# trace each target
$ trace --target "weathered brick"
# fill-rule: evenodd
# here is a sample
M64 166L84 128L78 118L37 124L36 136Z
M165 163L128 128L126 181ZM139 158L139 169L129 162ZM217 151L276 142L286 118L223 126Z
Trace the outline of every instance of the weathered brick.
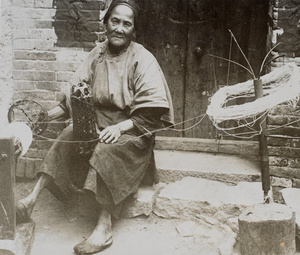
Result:
M51 39L45 40L43 39L35 40L35 46L36 50L41 50L50 51L54 49L55 45L55 40L57 39L53 38Z
M43 159L35 159L35 170L34 175L36 178L37 173L39 170L43 161Z
M285 167L283 166L288 166L288 159L286 158L280 157L276 157L270 156L269 159L269 164L273 166L280 166Z
M291 179L281 178L275 177L271 177L271 185L274 186L288 188L292 187L292 181Z
M56 91L60 91L59 83L55 82L46 82L40 81L36 83L36 88L40 90L45 90Z
M59 71L74 72L79 68L82 63L74 62L56 62L56 66L55 64L54 70Z
M300 179L295 179L291 180L293 181L293 187L296 188L300 188Z
M25 176L26 168L26 158L22 157L19 157L17 161L16 170L16 176L19 177L23 177Z
M36 175L35 163L35 159L27 158L26 159L26 168L25 177L28 178L34 178L36 177L35 173Z
M269 130L268 133L271 134L281 135L286 136L296 137L300 137L300 127L288 126L281 127L277 129L274 129L275 126L268 125Z
M30 8L34 7L34 0L13 0L13 6L24 7L30 7Z
M294 139L281 138L269 137L268 140L268 145L270 146L274 146L291 147L296 147L296 148L300 147L300 139Z
M15 80L22 80L41 81L54 81L56 80L56 76L55 72L51 71L23 71L19 70L13 72L13 76Z
M51 147L53 143L54 142L52 142L48 140L38 140L34 139L32 145L32 147L39 149L44 149L49 150Z
M29 60L30 61L24 60L15 60L13 64L14 70L30 70L35 69L36 63L37 62L33 61Z
M14 89L18 91L21 90L35 90L36 88L36 82L28 81L14 81Z
M55 100L55 92L45 91L40 91L36 90L34 91L25 91L19 92L18 90L15 94L15 98L24 99L32 99L39 102L41 101L48 100Z
M54 100L44 100L39 102L44 108L48 110L52 109L58 105L60 101L57 101L56 99Z
M300 154L298 158L289 158L288 161L288 166L292 168L299 168L300 170Z
M290 122L290 117L286 115L269 115L267 119L268 121L268 125L282 125L286 124Z
M72 77L74 73L72 72L66 72L62 73L64 72L61 72L57 73L57 81L60 82L65 82L69 81Z
M22 19L26 18L31 19L51 19L55 14L56 10L54 9L45 9L31 8L13 7L14 17L22 18Z
M56 37L54 31L54 29L28 29L28 39L45 39L43 40L51 39Z
M53 27L52 23L53 21L50 16L48 19L42 19L44 20L39 19L23 18L18 18L13 19L13 23L16 28L20 29L24 29L41 28L46 28L50 29Z
M295 179L293 178L300 179L300 169L285 167L270 166L270 173L272 176L285 178L290 179Z
M77 48L75 49L71 49L73 50L67 49L61 50L56 52L56 57L59 62L77 62L82 63L86 58L88 54L88 52L86 52L81 48Z
M46 155L48 151L47 149L41 150L43 149L37 149L31 148L27 151L26 156L26 157L31 158L38 158L43 159Z
M27 30L25 29L14 29L13 31L13 35L14 39L26 39L28 35Z
M13 41L14 49L19 50L31 50L35 49L35 41L30 39L17 39Z
M53 0L37 0L33 1L35 2L34 6L37 8L51 8L55 7L53 5Z
M54 52L38 51L14 51L14 56L16 60L45 60L52 61L56 60L56 55Z
M293 106L289 105L279 105L270 110L269 114L274 115L282 115L290 113L294 111L294 110Z
M282 0L278 1L278 7L281 8L285 8L298 7L300 4L300 0Z
M270 146L268 147L269 151L269 155L271 156L275 156L288 157L295 158L299 157L300 153L300 148L296 148L284 147L286 148L278 147L274 147Z

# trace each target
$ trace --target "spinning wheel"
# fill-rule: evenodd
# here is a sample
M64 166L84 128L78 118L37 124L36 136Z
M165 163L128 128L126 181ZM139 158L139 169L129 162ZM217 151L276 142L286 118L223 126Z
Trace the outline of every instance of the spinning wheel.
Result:
M9 123L16 122L23 122L27 124L31 129L33 134L40 134L46 129L48 120L48 114L46 110L38 103L34 101L30 100L21 100L16 102L10 107L10 108L8 112L8 119Z

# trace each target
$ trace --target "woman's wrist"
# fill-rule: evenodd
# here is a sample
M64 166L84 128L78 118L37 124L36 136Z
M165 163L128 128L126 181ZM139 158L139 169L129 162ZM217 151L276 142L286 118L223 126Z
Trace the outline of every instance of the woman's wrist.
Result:
M130 130L135 127L134 126L134 125L132 120L130 119L123 121L115 125L116 127L117 128L118 128L121 134L125 133L125 132Z

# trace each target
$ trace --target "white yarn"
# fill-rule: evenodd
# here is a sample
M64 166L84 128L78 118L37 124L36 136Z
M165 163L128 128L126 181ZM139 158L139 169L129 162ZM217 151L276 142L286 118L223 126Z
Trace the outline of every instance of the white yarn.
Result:
M26 153L30 146L32 142L33 136L31 129L23 122L13 122L9 124L0 129L0 137L11 137L19 141L22 145L22 151L21 156L22 156Z
M263 97L240 105L234 105L226 106L227 103L233 99L240 98L254 98L254 80L249 80L245 82L234 85L221 87L210 99L210 104L207 109L207 114L216 126L220 123L227 120L243 120L247 118L254 118L259 114L268 112L269 110L278 105L285 102L289 102L295 107L299 99L300 85L299 68L294 63L290 63L267 74L261 77L263 88Z

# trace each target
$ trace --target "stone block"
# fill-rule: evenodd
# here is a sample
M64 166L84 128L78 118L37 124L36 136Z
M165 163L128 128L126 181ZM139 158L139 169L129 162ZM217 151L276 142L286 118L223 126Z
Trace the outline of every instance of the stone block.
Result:
M210 216L210 217L221 211L229 218L240 215L240 214L244 208L250 205L263 202L263 194L261 184L260 182L252 183L248 183L242 182L235 186L230 186L220 182L190 177L186 177L179 181L167 185L160 193L156 200L154 211L155 214L161 217L170 219L175 218L192 219L200 214Z
M35 48L36 50L40 50L51 51L55 49L55 44L56 38L54 37L55 38L44 40L46 39L35 39Z
M30 19L39 19L44 20L51 19L55 14L56 10L54 9L47 9L29 8L25 8L14 6L13 10L14 14L14 17Z
M28 39L39 39L48 40L54 38L56 38L56 36L54 32L54 29L50 29L42 28L44 29L38 28L40 29L36 28L37 29L28 29Z
M26 39L28 35L27 32L27 30L25 29L14 29L13 34L14 40L19 39Z
M56 79L56 75L54 71L15 71L14 74L14 78L18 80L24 80L41 81L55 81Z
M35 49L35 41L30 39L15 39L13 42L14 49L17 50L31 50Z
M53 1L51 0L35 0L34 2L34 6L37 8L53 8Z
M31 223L26 223L18 225L17 224L16 231L16 236L14 240L4 240L0 241L0 254L3 255L29 255L34 238L35 224L34 222L29 222Z
M300 170L300 158L290 158L288 160L288 166L292 168L299 168L299 172ZM300 157L300 155L298 156Z
M43 90L56 91L60 91L61 88L60 87L58 82L54 81L37 81L36 84L36 89L39 90Z
M296 234L299 239L300 237L300 205L299 201L300 197L300 189L296 188L286 188L281 190L281 193L285 204L289 207L295 212L296 216L296 221L295 219L296 225Z
M14 88L16 91L25 90L35 90L36 88L36 82L28 81L14 81Z
M40 149L36 149L30 148L27 152L25 156L29 158L35 159L36 158L40 158L40 159L45 157L47 154L48 150L46 149L42 150Z
M42 51L36 52L24 51L16 50L15 52L14 50L15 60L41 60L52 61L56 60L56 54L53 52Z
M270 110L269 114L272 115L285 115L290 113L294 111L294 110L293 106L289 105L279 105L275 107Z
M300 179L293 179L293 188L300 188Z
M69 81L72 77L74 73L72 72L58 72L57 75L57 81L60 82L65 82Z
M36 159L26 158L26 166L25 177L30 179L35 178L36 178L35 160Z
M26 167L26 158L22 157L19 157L17 161L16 168L16 176L21 178L24 177L25 177Z
M23 7L32 8L34 5L34 0L13 0L13 6Z
M273 166L284 166L282 167L288 166L288 159L286 158L280 157L276 157L270 156L269 159L269 164Z
M271 185L274 186L282 187L287 188L291 188L292 186L292 181L291 179L281 178L275 177L271 177Z
M300 139L290 138L292 139L279 138L269 137L268 140L268 145L271 146L275 146L292 147L300 147Z
M155 202L159 192L163 188L164 184L158 184L153 186L145 187L140 187L138 190L132 197L124 206L122 213L122 216L128 218L144 215L148 216L152 213Z
M269 151L269 155L272 156L288 157L293 158L297 158L300 154L300 148L296 148L286 147L284 148L280 147L276 147L270 146L268 147Z
M281 8L287 8L296 7L300 5L300 0L282 0L278 1L278 7Z
M299 169L294 168L284 167L270 166L270 175L277 177L281 177L291 179L297 178L295 179L300 179L300 173Z
M242 213L239 218L239 230L240 250L242 255L264 254L281 255L294 255L296 251L295 240L295 214L288 206L273 203L271 204L258 204L251 208L249 208Z
M34 90L30 91L21 91L23 92L17 91L15 94L15 98L24 99L33 99L36 101L42 103L40 102L47 100L45 101L51 100L55 101L55 92L48 91L44 90Z
M289 116L283 115L269 115L267 119L268 125L282 125L287 124L290 120Z

